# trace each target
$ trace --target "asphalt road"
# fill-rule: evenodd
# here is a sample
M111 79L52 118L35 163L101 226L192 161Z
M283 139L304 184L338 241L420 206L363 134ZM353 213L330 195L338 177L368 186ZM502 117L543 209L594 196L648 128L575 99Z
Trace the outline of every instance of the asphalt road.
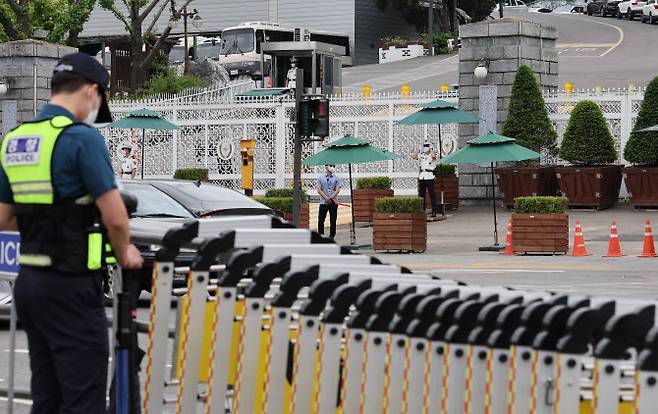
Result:
M641 24L637 21L618 20L614 18L603 18L578 14L545 14L521 12L508 12L507 16L531 21L555 27L558 31L559 75L560 86L567 82L572 82L577 89L600 87L611 88L627 87L631 83L640 86L646 85L654 76L658 75L658 55L654 51L655 40L658 35L658 25ZM458 80L458 55L428 57L380 65L369 65L344 69L343 82L345 92L358 91L365 84L370 84L376 93L398 92L402 83L409 83L413 91L437 90L442 84L456 84Z

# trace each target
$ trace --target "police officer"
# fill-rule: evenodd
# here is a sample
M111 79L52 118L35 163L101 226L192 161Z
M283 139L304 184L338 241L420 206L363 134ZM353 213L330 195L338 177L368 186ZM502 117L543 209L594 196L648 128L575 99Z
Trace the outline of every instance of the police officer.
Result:
M136 175L137 169L137 165L135 160L132 154L132 145L125 143L121 148L124 152L123 158L121 164L121 179L134 179Z
M423 198L423 205L425 205L426 192L429 192L431 207L431 216L435 217L437 213L435 190L435 181L434 170L437 165L437 158L436 154L429 143L424 143L420 151L416 148L411 154L412 159L420 161L418 184L418 191L419 197Z
M21 233L20 269L15 288L15 301L19 317L27 334L31 368L32 414L51 413L101 413L105 412L108 353L108 328L102 294L104 238L97 221L101 221L118 262L126 269L141 268L142 259L138 250L129 241L128 215L116 186L108 150L101 135L90 124L112 121L105 95L109 77L107 71L91 57L80 52L64 56L55 68L51 81L51 100L34 120L21 125L3 137L0 148L0 230L17 229Z

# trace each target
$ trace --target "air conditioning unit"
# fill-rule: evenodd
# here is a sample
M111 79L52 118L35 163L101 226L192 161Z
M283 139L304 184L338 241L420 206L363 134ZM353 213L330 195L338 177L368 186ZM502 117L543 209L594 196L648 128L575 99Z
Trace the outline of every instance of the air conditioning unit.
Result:
M294 31L294 41L310 41L311 39L311 35L310 31L306 28L295 28Z

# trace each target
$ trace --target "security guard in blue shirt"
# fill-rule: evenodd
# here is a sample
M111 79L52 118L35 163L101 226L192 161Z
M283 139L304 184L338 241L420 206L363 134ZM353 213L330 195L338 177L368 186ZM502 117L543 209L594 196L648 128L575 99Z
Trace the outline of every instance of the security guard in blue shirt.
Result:
M27 334L32 375L31 384L33 414L68 413L105 413L108 352L108 329L102 294L104 241L107 236L119 264L128 269L136 269L142 266L141 254L129 241L128 215L117 188L108 151L103 138L91 124L112 121L105 95L109 79L107 71L88 54L75 53L63 57L55 68L51 81L51 101L34 120L21 125L4 136L0 144L0 230L17 230L21 233L20 269L15 288L15 301L19 317Z

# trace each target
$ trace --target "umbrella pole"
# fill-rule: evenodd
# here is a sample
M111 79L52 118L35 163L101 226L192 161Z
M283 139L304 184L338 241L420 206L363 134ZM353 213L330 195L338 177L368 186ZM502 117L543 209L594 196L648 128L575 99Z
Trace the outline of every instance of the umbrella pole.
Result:
M145 129L142 129L142 144L141 163L141 178L143 181L144 177L144 173L145 155L146 148L145 137Z
M351 225L350 236L351 244L356 244L355 223L354 211L353 198L352 171L351 164L352 163L348 164L349 180L350 190L351 212Z
M495 240L494 246L499 246L499 242L497 224L496 200L495 197L495 181L494 164L495 163L491 162L491 167L492 189L492 200L493 204L494 226L494 242Z
M440 168L440 212L442 216L445 216L444 189L444 179L442 171ZM439 143L439 162L443 158L442 151L442 143L441 128L440 124L438 129L439 133L438 135Z

